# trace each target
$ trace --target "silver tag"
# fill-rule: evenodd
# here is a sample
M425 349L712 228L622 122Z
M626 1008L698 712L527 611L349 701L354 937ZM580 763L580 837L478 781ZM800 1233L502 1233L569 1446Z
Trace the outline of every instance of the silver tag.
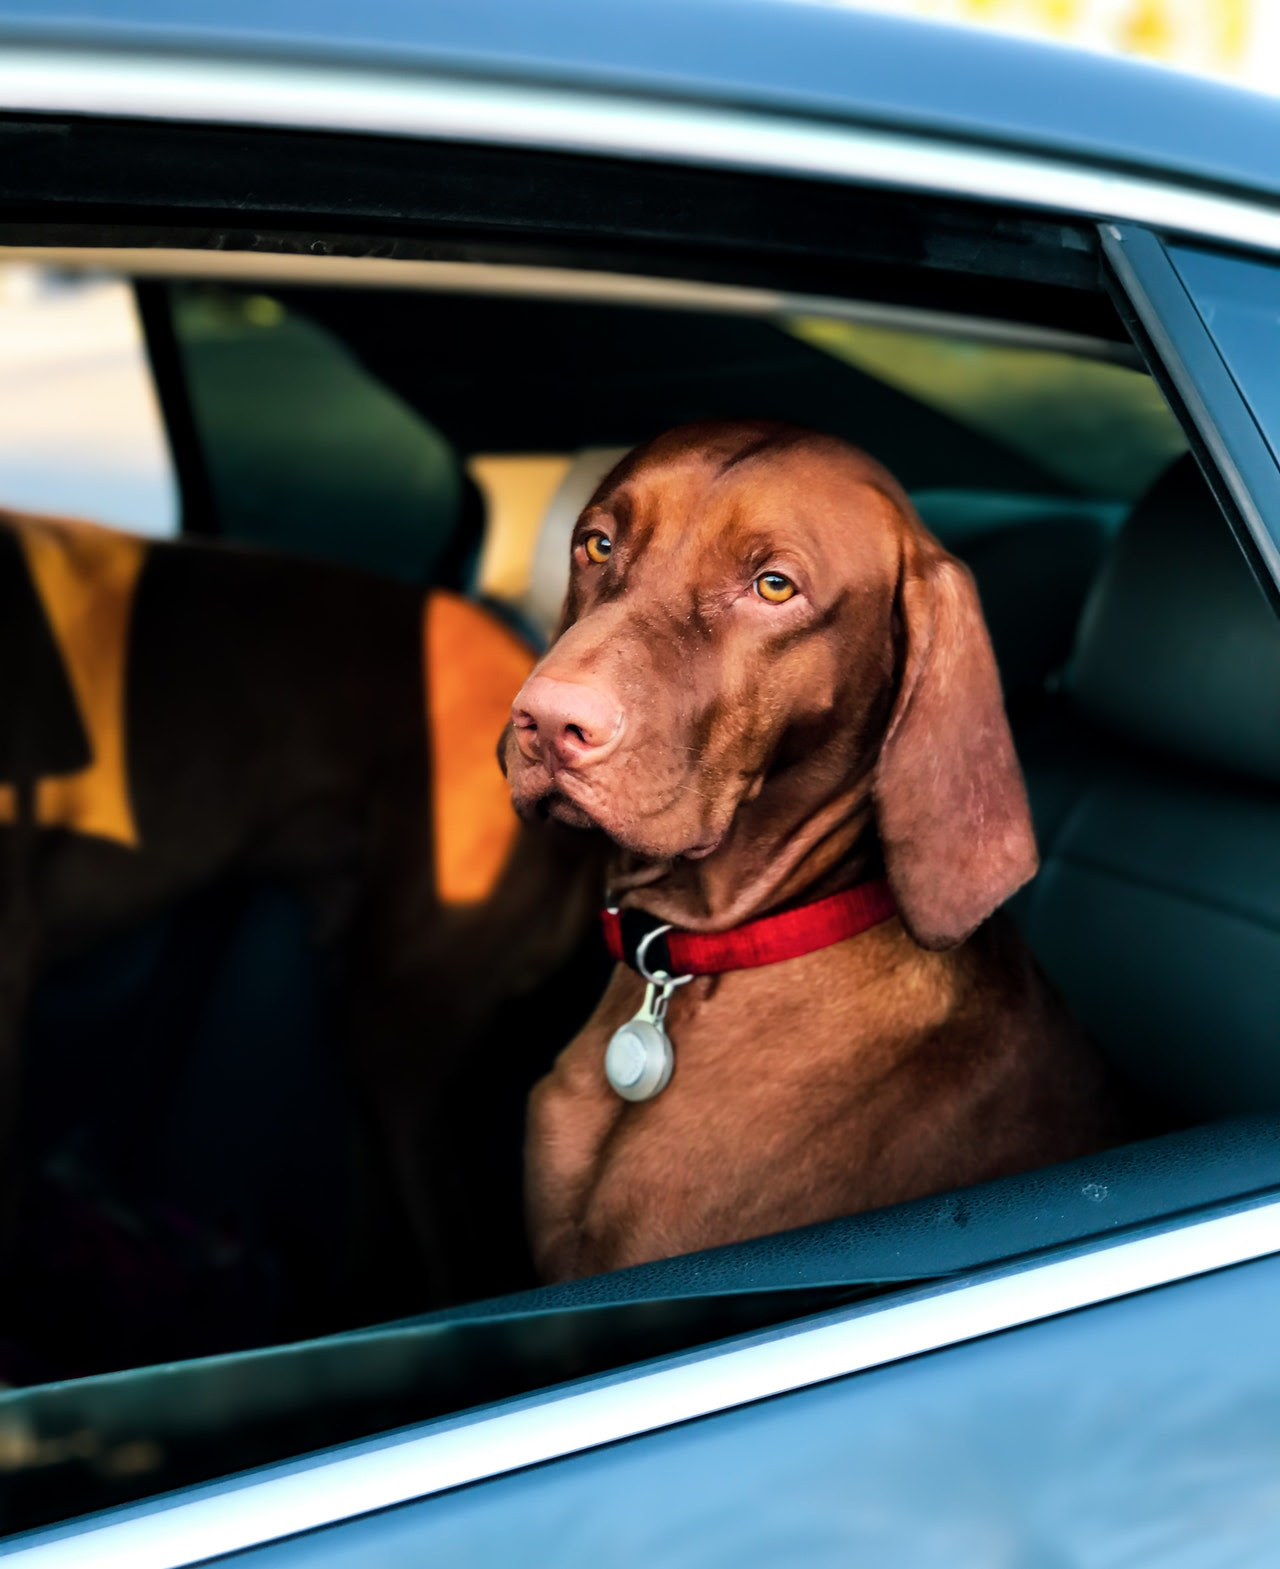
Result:
M660 983L648 982L643 1005L634 1017L616 1030L608 1043L605 1056L605 1074L612 1088L625 1100L637 1102L655 1097L668 1085L675 1065L672 1044L663 1024L667 1001L673 988L670 982Z
M606 1048L604 1068L609 1084L625 1101L638 1102L656 1097L669 1084L674 1068L673 1046L664 1025L669 999L676 988L693 979L692 975L672 977L662 970L650 972L646 960L649 944L660 935L671 929L670 925L663 925L646 934L637 947L636 967L647 983L644 1001L636 1014L614 1032Z

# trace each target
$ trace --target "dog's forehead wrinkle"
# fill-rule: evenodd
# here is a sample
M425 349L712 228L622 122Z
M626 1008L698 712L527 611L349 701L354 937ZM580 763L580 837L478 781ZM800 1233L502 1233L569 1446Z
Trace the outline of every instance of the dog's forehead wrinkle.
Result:
M775 430L765 432L747 440L738 450L722 458L714 478L718 480L722 479L734 469L756 457L766 454L775 454L780 447L788 444L788 438L781 432Z
M684 464L679 484L672 484L663 464L653 474L641 467L627 482L634 522L628 537L628 556L633 560L640 559L700 593L698 613L706 617L716 608L716 595L725 601L741 589L744 574L758 569L777 553L795 556L806 566L820 557L821 519L788 507L758 481L727 487L715 485L703 465Z
M648 531L665 544L677 541L691 526L705 523L708 508L724 502L716 492L704 463L696 460L675 465L666 464L642 465L629 477L625 491L619 492L619 497L625 497L632 517L643 517Z
M791 494L812 489L833 494L858 486L879 490L896 510L910 516L910 503L891 474L868 454L839 436L774 420L729 418L698 420L668 432L635 449L605 482L617 488L639 484L659 485L667 491L700 486L704 490L745 484Z

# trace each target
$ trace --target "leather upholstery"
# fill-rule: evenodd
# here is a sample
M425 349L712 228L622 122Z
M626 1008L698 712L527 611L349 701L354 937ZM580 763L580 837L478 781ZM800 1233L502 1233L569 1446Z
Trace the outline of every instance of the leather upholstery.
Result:
M1143 744L1235 774L1280 783L1280 623L1263 597L1191 457L1177 461L1138 505L1118 538L1087 605L1065 683L1082 714Z
M1010 705L1037 699L1051 676L1060 671L1069 654L1086 596L1103 560L1108 541L1106 526L1096 517L1064 510L1059 516L1023 518L951 546L973 573L1000 673L1004 694Z
M1041 846L1042 872L1014 907L1044 967L1102 1046L1144 1086L1193 1116L1280 1107L1280 796L1280 630L1207 487L1181 460L1138 505L1116 541L1085 614L1059 705L1018 736Z

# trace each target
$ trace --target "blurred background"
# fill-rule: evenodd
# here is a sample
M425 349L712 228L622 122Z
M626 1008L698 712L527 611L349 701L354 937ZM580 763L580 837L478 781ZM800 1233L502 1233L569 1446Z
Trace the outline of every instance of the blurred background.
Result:
M995 28L1100 51L1134 55L1272 93L1280 89L1280 4L1275 0L831 0L836 4Z

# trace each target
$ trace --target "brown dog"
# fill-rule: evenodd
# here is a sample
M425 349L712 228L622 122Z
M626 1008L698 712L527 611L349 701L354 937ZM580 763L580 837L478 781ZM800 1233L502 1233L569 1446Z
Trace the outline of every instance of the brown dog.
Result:
M1006 918L991 913L1036 871L1034 837L987 634L969 573L926 532L898 484L872 460L836 439L772 424L709 422L669 432L629 457L606 479L576 525L569 592L558 636L515 700L504 758L517 810L603 830L616 848L611 885L616 902L688 933L718 933L858 887L886 877L893 901L862 932L782 961L697 977L671 994L667 1019L676 1062L669 1089L632 1104L605 1081L605 1045L641 1005L646 986L633 968L620 964L595 1014L532 1094L526 1156L528 1214L536 1261L548 1280L588 1274L855 1212L1073 1156L1117 1138L1120 1113L1104 1066L1065 1014Z
M568 835L519 829L491 745L533 657L493 616L455 596L421 590L325 563L224 546L149 542L82 523L0 514L0 1135L0 1166L19 1115L21 1017L31 985L47 965L146 921L220 878L269 877L294 884L307 899L319 938L341 952L348 1069L374 1120L424 1276L409 1306L448 1299L453 1290L436 1200L451 1120L440 1115L441 1087L503 1003L526 992L566 957L590 919L599 879Z

